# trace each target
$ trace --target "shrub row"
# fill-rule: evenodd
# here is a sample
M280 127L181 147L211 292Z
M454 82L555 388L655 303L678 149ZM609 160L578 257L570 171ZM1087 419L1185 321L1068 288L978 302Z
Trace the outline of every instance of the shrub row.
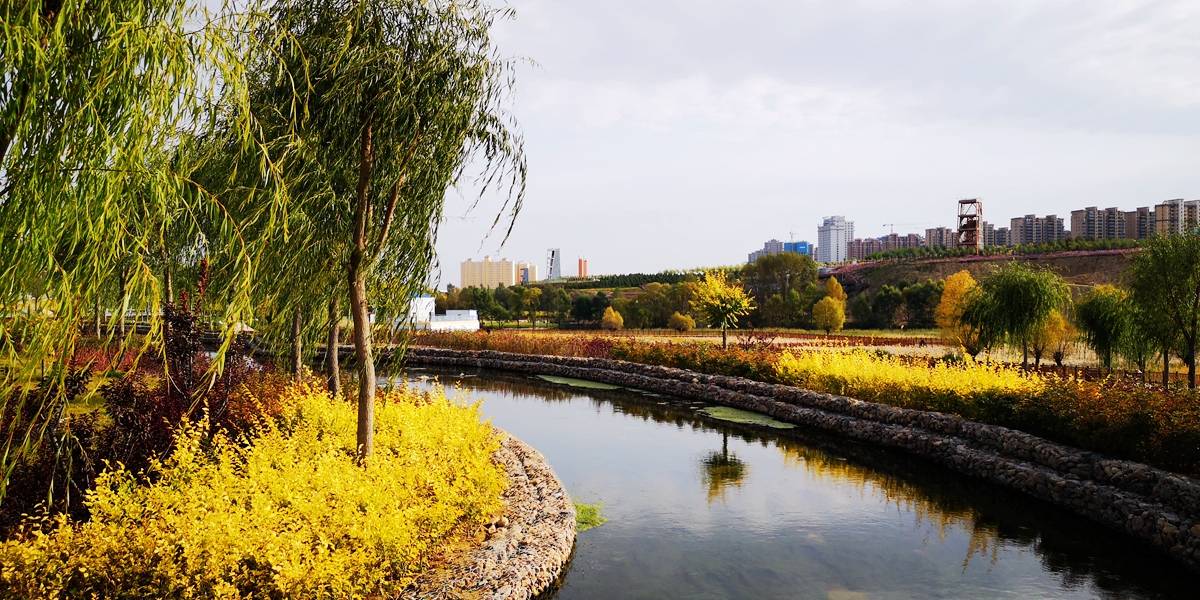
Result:
M801 351L785 351L777 347L755 346L723 350L713 343L649 343L629 339L535 336L506 333L432 333L419 336L416 344L464 350L491 350L520 353L609 358L791 385L891 405L956 414L976 421L1014 428L1077 447L1144 462L1178 472L1200 475L1200 395L1186 390L1165 391L1124 380L1089 382L1043 375L1010 367L970 361L955 362L908 359L860 349Z

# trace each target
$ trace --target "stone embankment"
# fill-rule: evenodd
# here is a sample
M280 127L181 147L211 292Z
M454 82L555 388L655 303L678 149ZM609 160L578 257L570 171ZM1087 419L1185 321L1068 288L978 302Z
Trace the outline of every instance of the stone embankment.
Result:
M1058 444L1020 431L969 421L953 415L894 407L782 385L613 360L422 348L410 348L405 360L412 364L484 368L578 378L711 402L767 414L780 420L833 432L850 438L897 449L935 461L964 474L992 481L1054 504L1158 548L1195 571L1200 571L1200 481L1131 461L1113 459L1100 454Z
M509 485L504 494L505 509L502 515L481 534L481 545L451 560L449 565L416 581L404 597L443 600L469 598L496 600L525 600L538 597L557 585L570 560L576 536L575 510L572 502L542 455L516 438L507 436L495 457L508 473Z

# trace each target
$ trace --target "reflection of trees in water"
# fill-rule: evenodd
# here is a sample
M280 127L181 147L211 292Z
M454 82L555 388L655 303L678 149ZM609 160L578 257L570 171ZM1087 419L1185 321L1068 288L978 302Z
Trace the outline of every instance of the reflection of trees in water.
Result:
M1120 598L1150 590L1168 596L1188 597L1195 592L1183 569L1131 541L1064 511L1005 488L970 478L910 455L803 428L775 431L703 417L694 411L696 403L676 398L650 396L627 390L602 390L575 388L541 381L525 374L468 370L469 377L460 380L464 394L476 389L516 398L534 398L551 402L585 400L598 410L606 403L615 413L722 436L722 450L709 453L701 460L700 476L709 501L724 497L730 487L744 485L749 466L728 449L729 438L779 449L785 462L820 478L836 483L852 483L862 491L914 515L917 527L925 527L941 541L957 527L969 537L963 564L964 571L976 557L986 556L993 563L1000 559L999 551L1006 545L1032 549L1047 570L1058 575L1065 587L1076 588L1091 584L1102 594ZM454 387L459 370L429 369L410 373L437 375L444 384Z
M989 556L992 564L998 561L1001 542L997 528L991 523L981 522L978 511L970 504L956 505L944 501L928 491L926 487L886 472L878 471L814 447L786 438L778 438L775 445L781 450L785 464L803 469L812 476L844 485L848 483L864 495L879 497L886 503L913 515L917 527L929 527L937 536L939 542L944 542L949 532L956 528L966 531L969 536L968 547L962 562L965 571L974 556Z
M730 487L735 486L740 487L744 482L748 466L734 454L730 453L728 449L728 432L722 432L722 448L720 452L710 452L701 461L703 480L707 487L707 499L710 504L719 497L724 503L726 490Z

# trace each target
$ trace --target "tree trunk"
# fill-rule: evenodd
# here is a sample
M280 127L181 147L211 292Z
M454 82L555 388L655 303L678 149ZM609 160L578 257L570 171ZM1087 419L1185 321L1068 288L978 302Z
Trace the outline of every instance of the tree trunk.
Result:
M1195 351L1194 347L1189 350L1187 363L1188 371L1188 383L1189 389L1195 389L1197 382Z
M98 339L102 337L102 320L100 296L97 292L94 302L94 326L95 334Z
M374 401L376 380L371 338L371 329L365 283L367 228L369 205L369 189L373 166L373 133L371 116L367 115L364 120L360 153L359 178L357 183L353 243L348 268L349 295L354 328L353 337L359 376L357 443L360 460L365 460L373 451Z
M127 291L128 279L127 274L127 270L124 266L120 268L119 279L119 307L120 313L118 321L118 331L123 338L126 334L126 317L128 304Z
M341 397L340 362L338 350L340 345L339 334L340 317L339 296L335 293L328 303L329 313L328 334L326 348L326 363L327 389L334 398Z
M164 276L165 288L166 302L172 302L174 297L173 290L173 278L172 271L169 264L164 268Z
M1165 391L1169 391L1170 361L1170 353L1169 349L1163 349L1162 353L1163 361L1162 384Z
M294 379L298 379L303 371L303 350L302 327L302 316L301 309L298 307L294 309L292 323L291 340L292 344L291 351L291 371Z
M722 336L722 348L727 350L727 330L725 326L722 326L721 330Z

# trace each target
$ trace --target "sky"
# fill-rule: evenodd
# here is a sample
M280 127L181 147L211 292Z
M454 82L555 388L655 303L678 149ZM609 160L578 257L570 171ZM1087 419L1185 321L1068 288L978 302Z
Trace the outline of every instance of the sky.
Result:
M489 196L471 210L475 195L467 190L451 192L439 236L440 287L458 283L460 261L487 255L535 262L544 276L547 248L562 248L565 275L575 275L576 257L588 258L592 274L644 272L741 263L768 238L816 241L816 229L824 215L846 215L859 237L908 232L953 225L957 199L981 197L986 220L1003 225L1019 215L1055 213L1069 221L1070 210L1089 206L1133 208L1179 197L1200 199L1200 3L1193 0L1142 2L1096 0L880 1L510 0L517 18L497 25L494 36L502 54L522 59L511 109L525 137L529 172L526 200L506 241L503 226L491 229L500 202Z

